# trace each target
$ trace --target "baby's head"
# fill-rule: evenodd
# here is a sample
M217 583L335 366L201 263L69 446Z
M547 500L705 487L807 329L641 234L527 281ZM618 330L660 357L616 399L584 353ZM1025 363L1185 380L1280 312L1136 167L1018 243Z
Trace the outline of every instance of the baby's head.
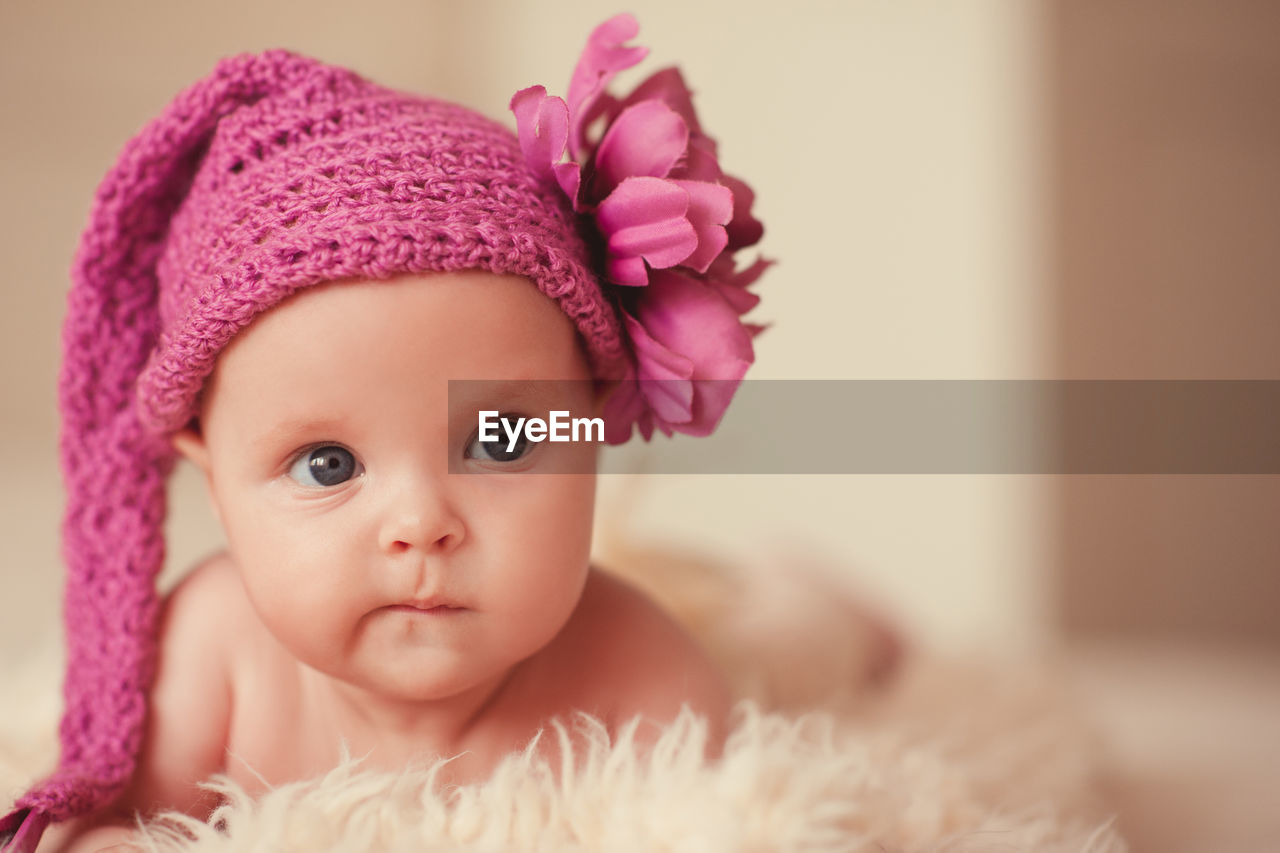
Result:
M528 380L573 380L557 408L601 410L612 444L655 429L705 435L713 429L752 359L753 327L738 318L757 301L747 290L767 263L736 269L732 253L760 239L747 186L722 172L675 69L659 71L623 100L604 91L613 74L641 60L634 19L621 15L594 30L564 102L533 86L512 99L519 134L457 105L386 89L346 70L283 51L233 57L182 93L129 143L99 188L74 267L60 381L66 513L68 664L60 768L0 822L0 839L26 819L29 832L106 802L133 774L154 667L167 479L179 449L203 469L251 598L271 630L312 666L424 698L528 655L565 621L585 582L595 481L590 473L527 478L539 465L593 471L594 446L548 444L495 460L470 441L477 409L540 413L551 406ZM453 604L461 617L482 600L509 620L467 651L473 671L450 649L391 656L415 630L395 606ZM388 568L376 583L307 584L317 564L365 579L362 560ZM448 583L425 568L433 561L465 559L467 580ZM344 636L342 626L374 605L388 607L387 619ZM470 385L450 396L447 379L503 380L507 385ZM332 615L335 632L316 632L307 610ZM603 117L605 130L597 141L587 136Z
M569 620L587 579L594 491L594 444L521 442L510 452L477 440L477 411L488 410L545 418L551 408L586 414L596 408L590 373L571 321L527 280L480 270L321 285L293 296L260 317L225 348L207 385L198 425L179 431L175 443L203 472L247 594L262 623L300 662L381 699L420 701L458 696L491 685L547 644ZM454 383L459 376L495 381Z
M287 87L222 118L173 222L156 267L162 339L138 382L142 416L162 432L181 426L174 443L203 470L235 563L258 615L286 649L309 666L387 697L424 699L475 687L544 645L567 619L586 579L594 485L589 475L525 477L566 454L593 455L591 445L531 444L529 455L496 462L468 441L481 408L546 416L545 401L518 397L548 386L529 380L566 379L568 388L591 389L591 378L616 376L622 343L615 316L596 281L566 199L529 171L516 139L504 128L457 106L386 91L344 71L282 53L248 58L225 73L290 81ZM508 399L468 400L464 390L449 395L450 378L517 382ZM475 472L510 476L451 476L450 454ZM430 619L409 611L416 607L452 606ZM580 413L596 407L591 396L575 402Z

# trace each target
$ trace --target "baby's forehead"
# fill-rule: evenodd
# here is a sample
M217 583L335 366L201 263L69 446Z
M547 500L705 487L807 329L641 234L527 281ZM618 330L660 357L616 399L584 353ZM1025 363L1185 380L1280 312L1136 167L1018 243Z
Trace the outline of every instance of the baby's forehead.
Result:
M558 305L525 278L476 271L401 276L383 280L347 280L320 285L298 292L257 317L222 351L216 363L211 383L246 385L249 394L255 385L322 382L327 374L333 388L345 381L390 382L401 373L424 382L453 380L586 380L591 375L577 330Z

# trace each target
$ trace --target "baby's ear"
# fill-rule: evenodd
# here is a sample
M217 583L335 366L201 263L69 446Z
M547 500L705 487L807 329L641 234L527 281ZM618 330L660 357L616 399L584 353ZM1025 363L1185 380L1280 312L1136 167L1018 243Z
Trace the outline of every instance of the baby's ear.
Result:
M210 472L209 456L207 446L197 424L193 423L177 432L172 436L172 444L179 454L186 458L200 469L207 478Z
M220 526L223 517L215 494L208 448L197 421L193 422L173 435L171 440L174 448L184 457L197 467L202 473L210 506Z

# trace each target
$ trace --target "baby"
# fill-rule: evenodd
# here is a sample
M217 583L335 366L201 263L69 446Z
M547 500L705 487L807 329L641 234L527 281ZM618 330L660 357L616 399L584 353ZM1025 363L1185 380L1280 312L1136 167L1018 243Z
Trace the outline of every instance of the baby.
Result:
M160 663L138 769L117 810L170 806L197 813L209 807L195 783L221 771L250 790L320 775L338 763L342 743L372 768L398 769L414 758L457 755L444 769L442 782L480 781L504 754L527 743L551 718L584 709L613 729L638 713L659 724L687 705L709 717L717 741L727 713L728 691L692 641L642 595L588 566L595 476L557 471L585 470L596 451L591 443L526 443L513 449L476 440L477 410L546 415L553 405L591 413L590 376L571 321L524 278L463 271L317 286L271 309L222 352L205 394L198 426L177 433L176 446L203 471L230 548L190 574L170 596L162 619ZM449 391L448 379L460 375L510 380L510 390L473 397ZM544 401L528 377L564 377L569 394ZM473 475L449 472L451 454Z
M551 719L586 710L614 729L636 716L661 725L686 705L708 718L713 753L722 739L730 697L720 675L690 638L636 589L589 566L597 443L479 440L479 413L545 418L554 409L602 417L610 443L655 430L708 434L752 361L755 328L740 321L764 262L739 270L732 254L760 238L746 185L722 172L675 69L655 73L625 100L606 94L611 76L643 58L630 16L618 16L594 30L564 101L535 86L512 99L519 134L455 105L388 90L348 71L280 50L225 59L132 139L100 187L74 266L60 386L66 515L68 669L59 766L0 822L11 850L33 850L48 823L87 815L76 849L98 849L126 837L131 814L173 807L203 816L213 805L196 785L219 771L252 790L326 772L346 749L385 770L448 756L444 782L482 780L502 756L527 744ZM163 559L164 484L178 453L202 471L229 548L196 568L161 602L153 584Z

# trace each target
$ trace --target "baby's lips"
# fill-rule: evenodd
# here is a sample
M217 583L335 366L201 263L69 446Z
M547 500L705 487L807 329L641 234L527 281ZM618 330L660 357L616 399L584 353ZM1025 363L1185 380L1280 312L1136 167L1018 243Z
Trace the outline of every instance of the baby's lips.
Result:
M386 607L395 610L415 610L424 612L435 611L460 611L469 609L454 599L445 595L436 594L425 597L409 598Z

